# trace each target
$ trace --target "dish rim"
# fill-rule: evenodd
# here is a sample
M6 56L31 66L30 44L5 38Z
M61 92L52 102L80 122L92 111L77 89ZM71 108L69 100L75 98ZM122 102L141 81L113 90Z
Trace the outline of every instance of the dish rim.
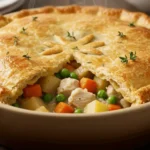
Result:
M73 118L86 118L84 117L88 118L93 117L91 118L96 117L108 117L117 116L123 114L121 115L133 113L139 111L145 111L146 109L150 109L150 103L148 103L150 102L146 103L136 106L126 108L113 111L100 112L96 113L88 113L90 114L83 113L79 114L71 113L63 113L47 112L41 112L30 110L25 109L21 108L17 108L13 106L6 104L1 103L0 105L0 109L4 109L8 111L11 111L15 113L25 114L35 116L53 117L62 118L67 118L65 117L70 118L70 117Z

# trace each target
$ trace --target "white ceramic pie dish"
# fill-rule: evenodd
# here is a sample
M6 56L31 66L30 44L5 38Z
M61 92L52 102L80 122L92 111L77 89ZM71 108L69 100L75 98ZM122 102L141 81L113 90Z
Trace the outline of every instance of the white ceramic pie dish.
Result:
M94 114L66 114L44 113L36 112L12 107L4 104L0 105L0 128L1 138L2 142L8 141L10 142L15 140L20 141L28 140L30 141L34 140L35 141L48 141L62 143L66 142L73 143L88 143L86 142L95 143L102 143L128 139L134 136L138 136L142 133L150 129L150 120L149 116L150 110L150 102L137 107L128 108L111 112L107 112Z

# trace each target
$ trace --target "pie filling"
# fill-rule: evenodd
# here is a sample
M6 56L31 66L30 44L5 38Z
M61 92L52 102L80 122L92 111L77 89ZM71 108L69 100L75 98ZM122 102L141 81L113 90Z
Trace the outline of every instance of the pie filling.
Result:
M43 112L64 113L93 113L116 110L132 106L131 104L125 100L123 98L120 93L116 92L112 85L108 81L101 79L93 74L89 71L81 66L81 65L74 60L69 63L65 64L63 68L58 72L53 75L46 76L41 78L35 83L31 85L27 85L23 90L23 94L18 98L16 102L13 106L25 109Z

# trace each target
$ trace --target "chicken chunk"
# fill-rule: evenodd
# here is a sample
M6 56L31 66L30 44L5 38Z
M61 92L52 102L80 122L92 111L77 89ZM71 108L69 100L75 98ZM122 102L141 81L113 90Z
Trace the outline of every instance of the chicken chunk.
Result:
M110 96L115 96L119 99L123 98L122 97L121 94L116 92L116 90L112 87L114 86L110 85L106 88L107 90L107 95Z
M78 108L82 108L83 109L87 104L96 99L95 95L92 93L87 91L87 89L78 88L76 89L73 91L72 91L71 95L68 100L69 104L70 104Z
M70 96L72 91L77 88L79 87L79 81L75 79L70 78L66 78L62 80L61 79L60 85L57 90L58 93L62 93L63 94L67 97L69 97Z
M127 101L125 99L121 99L120 102L121 106L124 108L130 107L131 104Z

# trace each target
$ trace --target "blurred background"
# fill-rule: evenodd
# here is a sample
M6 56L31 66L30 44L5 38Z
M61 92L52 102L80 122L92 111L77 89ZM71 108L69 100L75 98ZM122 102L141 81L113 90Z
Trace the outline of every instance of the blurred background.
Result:
M127 10L134 11L142 11L147 13L150 14L150 9L149 11L150 4L150 0L0 0L0 14L3 14L22 9L25 9L39 7L47 5L56 5L61 6L73 4L84 5L99 5L107 7L122 8L129 9Z

